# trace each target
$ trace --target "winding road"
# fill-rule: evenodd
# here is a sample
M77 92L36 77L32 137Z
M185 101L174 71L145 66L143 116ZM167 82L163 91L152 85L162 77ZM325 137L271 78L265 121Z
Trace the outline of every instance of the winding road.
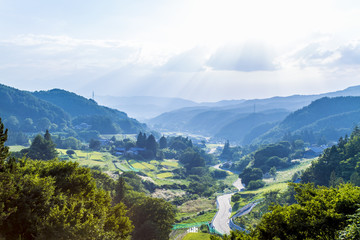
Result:
M228 193L230 194L225 194L217 197L217 203L218 211L212 222L213 227L219 232L223 234L228 234L230 233L229 220L230 222L231 210L232 208L230 203L231 199L231 196L235 193ZM233 184L239 191L244 187L241 182L241 178L238 178Z

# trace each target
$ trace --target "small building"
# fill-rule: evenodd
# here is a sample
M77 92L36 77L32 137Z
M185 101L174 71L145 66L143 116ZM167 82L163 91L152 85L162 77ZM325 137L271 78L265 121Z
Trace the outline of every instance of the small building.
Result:
M145 148L135 147L130 148L127 152L129 154L131 154L138 155L140 151L141 152L145 151Z
M126 150L126 149L122 147L122 148L120 147L116 147L115 150L115 155L120 156L125 154Z

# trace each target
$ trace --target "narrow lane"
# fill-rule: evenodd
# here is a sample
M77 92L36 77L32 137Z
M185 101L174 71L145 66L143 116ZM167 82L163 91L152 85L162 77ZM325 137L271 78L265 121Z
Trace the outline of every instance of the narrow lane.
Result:
M223 195L217 197L218 211L212 223L214 228L219 232L223 234L230 234L229 219L231 215L231 207L230 203L231 197L233 194L232 192L231 194L227 194Z
M213 227L219 232L223 234L230 234L230 229L229 225L232 207L231 206L231 196L235 193L231 193L229 194L225 194L217 197L217 205L218 211L214 218L212 222ZM242 183L240 178L239 178L232 184L238 189L236 190L241 191L244 187ZM220 164L213 166L215 169L224 170L219 168Z

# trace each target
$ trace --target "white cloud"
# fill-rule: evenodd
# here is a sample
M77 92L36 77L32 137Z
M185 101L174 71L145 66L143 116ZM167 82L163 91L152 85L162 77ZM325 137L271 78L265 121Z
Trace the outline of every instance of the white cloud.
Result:
M237 45L227 45L223 47L218 49L210 58L207 63L207 64L215 70L225 70L246 72L261 71L272 71L277 69L274 63L275 60L273 55L270 50L263 45L258 43L253 42L249 42L241 46Z
M167 61L160 69L161 70L169 71L174 72L196 72L205 70L205 64L208 57L204 48L196 47L194 48L175 55L169 58Z
M67 36L60 36L38 35L28 34L30 35L21 35L12 39L0 41L0 51L2 55L1 61L21 67L32 66L36 68L71 71L75 70L91 68L115 68L138 61L140 48L131 44L119 41L101 40L73 39Z
M302 68L307 67L317 67L327 69L346 68L350 68L355 66L360 65L360 41L353 41L350 43L342 44L335 47L329 47L327 43L323 41L315 41L317 42L312 42L301 48L283 57L281 61L284 62L292 62L293 65L298 66Z

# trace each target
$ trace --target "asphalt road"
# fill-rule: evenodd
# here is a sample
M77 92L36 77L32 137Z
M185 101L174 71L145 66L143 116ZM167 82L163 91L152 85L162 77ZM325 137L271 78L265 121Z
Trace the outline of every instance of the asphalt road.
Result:
M213 227L219 232L223 234L230 234L229 219L231 215L231 207L230 203L231 197L233 194L232 192L231 194L227 194L217 197L218 209L218 211L213 221Z
M231 196L235 193L232 193L223 195L217 197L218 211L212 223L214 228L219 232L223 234L230 234L230 229L229 224L231 213L231 204L230 206ZM239 177L233 184L239 191L244 188L244 187ZM219 165L212 166L215 167L213 168L219 169Z

